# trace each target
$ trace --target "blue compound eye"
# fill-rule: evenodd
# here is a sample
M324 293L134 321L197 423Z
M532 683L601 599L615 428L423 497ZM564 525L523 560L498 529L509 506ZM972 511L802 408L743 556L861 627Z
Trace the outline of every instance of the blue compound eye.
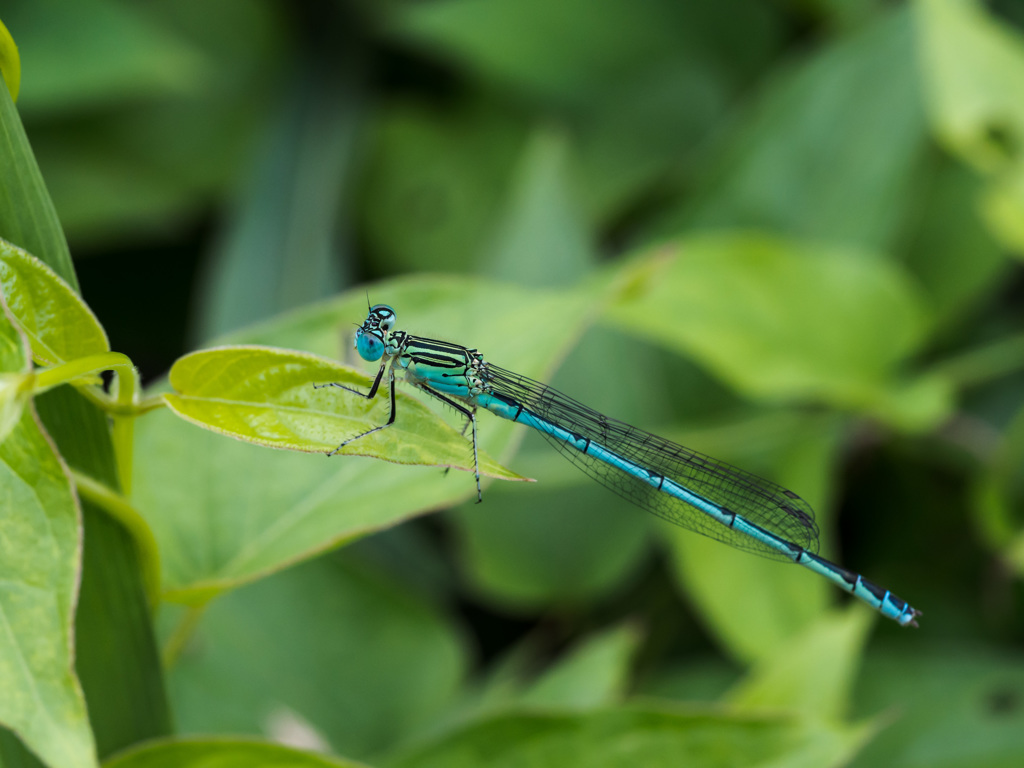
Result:
M382 356L384 351L384 344L382 340L373 334L360 332L356 336L356 348L360 356L365 360L371 362L379 360Z

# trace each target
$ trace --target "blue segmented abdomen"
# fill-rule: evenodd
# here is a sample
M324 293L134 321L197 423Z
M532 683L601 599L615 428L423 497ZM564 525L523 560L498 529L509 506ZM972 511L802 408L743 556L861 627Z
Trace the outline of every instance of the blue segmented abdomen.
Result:
M705 515L707 519L759 545L749 548L762 554L773 553L823 576L901 625L916 625L915 618L919 612L901 599L855 573L833 563L802 546L770 531L740 514L689 489L675 480L627 457L592 438L547 419L511 397L499 393L473 397L474 403L500 416L536 429L588 474L623 497L663 518L734 545L737 539L709 532L703 525L695 525L677 509L666 508L681 502ZM556 391L544 387L544 394L538 397L538 402L543 405L546 398L564 408L578 405ZM637 482L653 490L654 494L636 492ZM585 416L593 423L592 411L588 413L578 412L577 417ZM794 493L783 491L789 500L800 500ZM655 437L636 430L643 440ZM726 465L716 465L720 472L731 471ZM749 482L750 475L743 473L737 476ZM615 474L600 470L601 466L611 468ZM595 424L589 423L588 427L592 432Z

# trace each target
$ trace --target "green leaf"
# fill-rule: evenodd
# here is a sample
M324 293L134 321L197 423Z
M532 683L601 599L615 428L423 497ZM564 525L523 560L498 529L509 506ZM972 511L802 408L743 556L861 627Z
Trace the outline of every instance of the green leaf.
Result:
M157 25L139 9L104 0L41 0L33 3L15 5L6 16L8 23L18 29L25 60L25 84L22 106L25 110L52 110L107 104L113 101L178 92L198 81L202 73L199 57L183 40Z
M31 396L34 377L30 360L30 350L27 340L14 324L0 294L0 444L19 421L25 406Z
M494 0L485 4L462 0L448 0L427 5L404 6L393 18L394 32L469 63L469 69L547 100L577 102L608 87L647 62L672 55L679 46L680 21L673 2L650 2L640 6L625 0L566 0L554 14L543 0Z
M979 170L993 171L1005 166L1011 158L1005 140L1019 139L1024 130L1024 43L1011 27L991 16L980 3L969 0L916 0L914 6L920 45L921 69L925 77L927 103L934 129L950 148Z
M534 132L526 146L513 183L507 207L498 226L488 262L489 274L497 278L541 286L572 285L586 273L594 260L590 236L569 192L568 164L570 144L565 133L542 129Z
M630 679L632 659L643 637L636 627L627 625L600 633L587 639L569 652L539 678L516 700L520 705L553 708L585 709L614 704L625 695Z
M75 617L74 659L88 701L89 717L100 753L169 731L169 716L163 691L162 672L153 642L151 620L132 538L102 511L87 501L82 502L85 549L80 602ZM20 121L5 88L0 88L0 197L0 235L38 257L77 291L77 282L64 234ZM118 473L112 448L109 419L72 387L58 387L36 397L33 403L67 464L113 489L118 487ZM12 737L4 730L0 748L6 749Z
M17 101L20 84L20 61L17 46L3 22L0 19L0 76L6 84L12 101Z
M527 132L526 120L520 113L499 102L471 102L443 113L412 103L401 102L383 107L376 133L376 146L368 162L366 187L361 208L367 236L392 270L422 270L425 264L434 271L455 271L476 263L500 211L504 193Z
M46 264L20 248L0 239L0 288L11 311L21 328L29 338L35 360L43 365L52 365L108 351L110 347L104 329L80 296Z
M527 435L526 444L537 448L520 454L515 465L538 480L524 493L505 485L493 489L486 497L486 514L481 514L477 505L467 503L448 517L457 533L462 568L476 591L488 600L517 611L541 610L553 603L578 605L592 602L613 593L649 550L649 520L641 511L584 476L571 463L556 456L554 449L539 437Z
M365 768L362 764L347 760L303 751L274 743L243 739L218 737L201 739L156 740L120 753L103 763L103 768L214 768L251 768L256 765L262 768Z
M326 457L266 449L199 430L168 413L154 412L139 420L136 431L137 456L135 477L132 501L149 522L160 545L167 597L194 603L316 553L476 494L472 479L462 473L446 475L436 468L407 466L350 456ZM490 361L542 379L585 326L594 298L588 293L530 291L483 281L420 276L370 287L373 301L387 301L398 311L399 327L436 338L447 338L478 346ZM338 357L343 341L339 332L366 317L366 293L360 290L261 325L231 339L238 342L305 349L322 356ZM514 437L524 431L516 424L481 413L478 420L480 445L492 455L511 455ZM365 400L336 389L330 407L344 413L352 401ZM386 422L387 404L369 404ZM396 421L400 425L409 406L402 398ZM463 462L471 461L469 442L463 438Z
M846 715L850 696L869 629L874 623L875 615L863 605L855 604L842 613L831 613L820 620L761 660L751 671L727 696L727 701L739 711L794 711L809 717L818 717L838 721Z
M915 7L919 30L921 66L927 88L928 104L934 130L945 144L962 159L989 176L989 184L980 201L991 229L1005 244L1019 252L1024 245L1024 226L1020 224L1024 209L1024 159L1019 151L1024 135L1024 38L1009 26L989 15L981 4L964 0L917 0Z
M946 155L936 155L918 196L923 204L923 211L908 238L910 242L905 266L916 276L927 295L939 327L952 327L955 323L962 322L999 282L1004 275L1009 255L989 232L977 209L976 201L984 186L984 181L975 173Z
M1024 409L1020 409L1007 426L998 445L986 464L982 466L975 483L973 511L980 531L984 537L988 546L1003 553L1005 559L1020 575L1024 573L1024 476Z
M675 526L663 525L661 529L670 554L673 571L683 589L701 613L704 621L734 657L747 662L765 658L813 623L828 604L834 588L818 576L798 566L752 555ZM729 426L712 433L683 438L682 443L750 468L795 490L817 508L819 528L828 531L827 517L822 520L823 505L818 502L832 496L828 485L833 474L833 462L842 433L841 425L830 419L816 419L791 415Z
M176 414L204 428L260 445L309 452L327 453L337 448L342 441L385 423L390 406L386 381L374 402L333 387L315 388L334 381L367 393L373 381L356 371L326 359L302 352L251 346L206 349L178 359L170 373L170 383L178 392L163 397ZM403 393L395 409L403 414L390 428L372 434L340 450L339 455L369 456L399 463L449 467L473 472L472 451L467 449L466 438L417 400ZM487 454L479 454L480 474L506 479L525 479L497 464Z
M817 47L814 55L794 66L777 66L769 71L763 92L740 103L742 112L703 175L686 187L687 196L656 223L653 234L662 239L698 230L755 229L872 249L896 247L917 186L919 167L927 149L926 123L914 53L912 15L904 7L893 7L853 33Z
M52 768L86 768L96 765L96 753L81 687L75 675L72 636L81 554L79 510L66 468L36 418L33 407L28 404L0 445L0 518L4 521L0 547L0 623L5 629L0 635L0 680L4 691L0 699L0 723L17 733L23 743ZM20 342L5 314L0 316L3 332L3 373L22 372L29 364L24 354L18 362Z
M941 650L918 647L898 652L879 650L866 656L855 690L856 716L891 716L891 724L878 735L851 764L851 768L927 766L931 768L1014 768L1024 763L1024 709L1019 705L1024 689L1024 665L1017 653L996 650L990 643L957 645L946 642Z
M67 243L18 114L6 88L0 88L0 155L0 179L4 180L0 187L0 236L36 255L62 277L77 291L77 284Z
M330 751L363 759L390 750L423 728L452 702L469 665L459 632L443 612L382 575L353 563L352 559L329 554L233 592L211 604L169 674L169 684L181 733L247 733L283 737L281 722L287 719L305 724Z
M667 262L606 316L611 322L695 358L742 394L762 400L815 399L844 408L883 409L898 383L894 383L896 368L921 342L926 318L916 293L904 274L893 265L841 247L801 243L765 235L750 233L696 236L659 250ZM942 409L934 409L924 416L944 415Z
M856 753L868 732L865 728L828 726L791 717L725 715L718 709L674 708L645 705L574 715L507 713L468 725L390 764L394 768L474 768L485 765L491 768L536 768L580 766L600 768L625 765L658 767L681 766L743 766L754 767L842 765Z

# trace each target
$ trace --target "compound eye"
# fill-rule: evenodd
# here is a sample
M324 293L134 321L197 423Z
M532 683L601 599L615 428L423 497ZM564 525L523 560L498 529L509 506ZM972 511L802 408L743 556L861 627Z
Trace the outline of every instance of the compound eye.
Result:
M384 342L376 336L368 333L358 333L356 340L356 348L360 356L365 360L371 362L377 361L382 357L384 350Z
M390 331L393 326L394 322L394 318L387 318L381 322L381 327L385 332Z

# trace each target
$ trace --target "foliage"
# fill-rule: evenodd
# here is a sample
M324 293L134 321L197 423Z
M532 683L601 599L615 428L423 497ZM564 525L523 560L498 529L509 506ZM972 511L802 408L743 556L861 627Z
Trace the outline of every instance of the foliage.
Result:
M0 36L0 683L0 767L609 765L1012 766L1024 761L1022 458L1024 454L1024 331L1019 314L1024 211L1024 19L1010 3L945 0L805 4L499 0L262 3L167 0L140 6L106 0L18 0L4 5ZM489 361L558 387L605 412L794 488L816 508L826 555L895 590L925 612L916 632L882 620L807 571L752 556L636 513L515 424L480 414L484 503L478 506L464 424L415 392L398 394L396 425L325 458L341 441L387 419L389 398L361 399L325 382L368 391L377 366L351 363L351 327L378 300L397 308L399 329L478 347Z

